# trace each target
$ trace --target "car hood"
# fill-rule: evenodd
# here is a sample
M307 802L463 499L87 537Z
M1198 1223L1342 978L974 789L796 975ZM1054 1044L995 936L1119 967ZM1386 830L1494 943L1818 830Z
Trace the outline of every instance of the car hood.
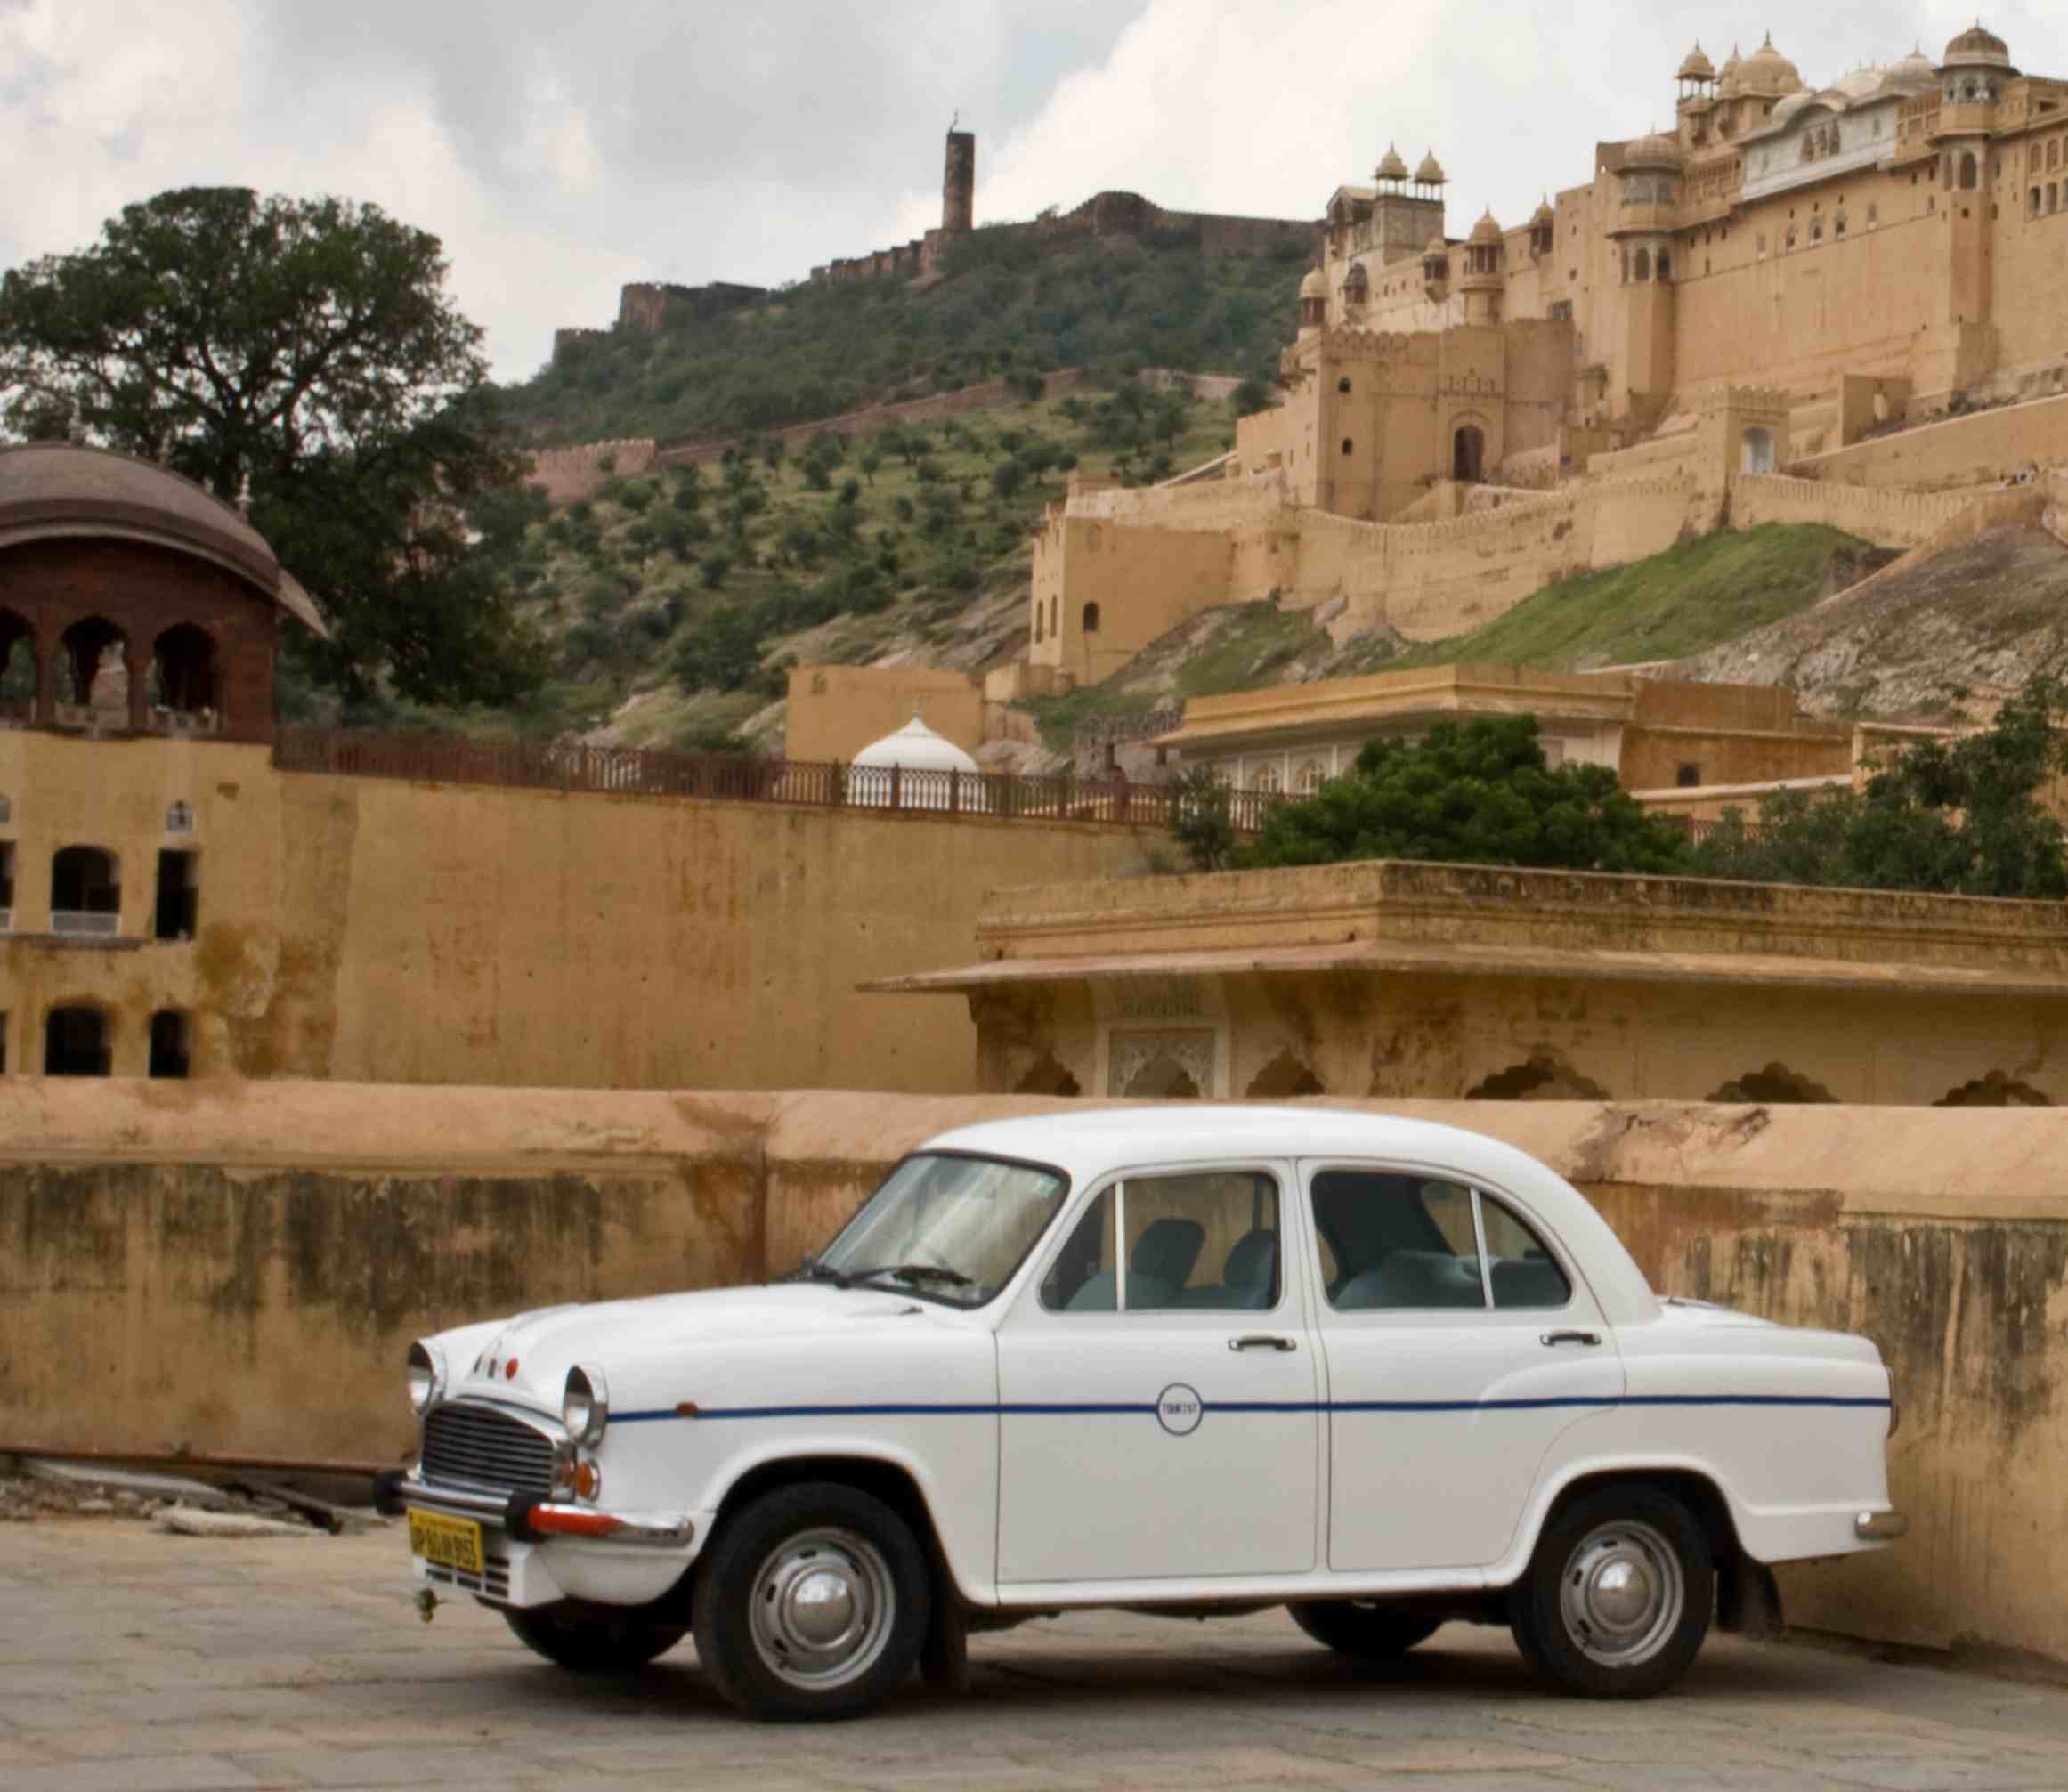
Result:
M816 1336L833 1342L881 1328L937 1321L964 1322L961 1312L894 1289L851 1288L816 1282L687 1293L597 1303L562 1305L523 1313L492 1326L467 1328L466 1359L451 1363L454 1392L517 1401L557 1413L568 1369L578 1364L603 1370L607 1379L658 1357L677 1360L685 1350L722 1343L752 1343Z

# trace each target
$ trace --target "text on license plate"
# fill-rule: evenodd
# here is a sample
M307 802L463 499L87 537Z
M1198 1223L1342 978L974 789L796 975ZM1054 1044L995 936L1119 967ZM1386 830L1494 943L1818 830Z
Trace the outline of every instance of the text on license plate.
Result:
M432 1564L479 1576L484 1569L482 1525L475 1521L411 1508L407 1511L410 1551Z

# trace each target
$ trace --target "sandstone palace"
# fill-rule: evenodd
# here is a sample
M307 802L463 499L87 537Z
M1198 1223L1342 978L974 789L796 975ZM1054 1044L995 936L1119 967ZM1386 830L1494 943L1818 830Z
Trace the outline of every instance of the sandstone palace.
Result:
M1102 677L1188 613L1268 596L1317 610L1339 637L1380 625L1423 640L1472 628L1563 572L1632 559L1723 523L1821 519L1888 545L1916 547L1950 520L1959 490L2028 474L2068 453L2068 408L2023 404L1980 431L1917 426L2063 392L2068 362L2061 296L2068 245L2068 81L2020 72L2005 41L1978 25L1953 38L1937 61L1918 52L1813 89L1771 39L1717 68L1698 44L1678 66L1674 130L1596 144L1588 176L1509 225L1485 215L1460 238L1447 228L1444 169L1431 152L1413 169L1390 147L1367 185L1339 186L1326 202L1319 262L1302 284L1296 339L1282 358L1283 403L1243 420L1229 458L1149 493L1080 487L1050 514L1038 545L1031 621L1033 664L1073 679Z

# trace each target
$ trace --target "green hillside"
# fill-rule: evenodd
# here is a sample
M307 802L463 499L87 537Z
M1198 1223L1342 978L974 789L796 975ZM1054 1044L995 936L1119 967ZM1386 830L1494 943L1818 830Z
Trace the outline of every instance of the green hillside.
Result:
M1032 533L1045 504L1061 499L1072 469L1144 482L1212 458L1229 445L1232 409L1115 376L1107 390L1006 403L846 442L828 434L794 455L767 439L718 463L612 480L596 498L551 509L536 491L504 515L474 517L476 525L513 543L527 618L547 643L552 668L545 691L522 712L461 715L396 707L348 719L390 726L555 734L610 726L620 740L662 748L780 748L779 718L760 714L784 693L791 662L861 663L901 651L925 663L977 669L1013 657L1024 643Z
M510 426L524 441L540 445L648 435L665 440L732 434L821 418L872 404L952 391L983 378L1080 366L1269 376L1293 328L1306 255L1206 257L1183 231L1105 240L1056 251L980 229L953 253L942 280L921 288L902 279L788 288L740 311L672 323L658 333L626 329L573 344L558 363L504 393Z

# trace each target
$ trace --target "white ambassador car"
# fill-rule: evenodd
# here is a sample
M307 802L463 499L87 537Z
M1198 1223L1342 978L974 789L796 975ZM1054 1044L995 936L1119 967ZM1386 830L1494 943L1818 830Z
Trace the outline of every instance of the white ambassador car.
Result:
M1460 1130L1356 1112L1190 1106L1077 1112L976 1125L938 1137L903 1161L821 1254L781 1285L556 1309L450 1330L411 1346L408 1386L422 1421L420 1459L382 1487L387 1510L407 1511L418 1581L492 1605L531 1649L572 1669L632 1668L693 1633L704 1673L738 1707L759 1717L845 1716L879 1703L918 1663L952 1681L967 1634L1075 1607L1118 1606L1196 1617L1285 1606L1313 1639L1356 1657L1398 1655L1454 1618L1508 1625L1527 1659L1561 1689L1600 1697L1656 1693L1687 1668L1711 1624L1754 1628L1776 1612L1771 1563L1862 1551L1902 1534L1886 1492L1885 1440L1895 1420L1888 1375L1872 1342L1657 1297L1610 1228L1572 1187L1521 1152Z

